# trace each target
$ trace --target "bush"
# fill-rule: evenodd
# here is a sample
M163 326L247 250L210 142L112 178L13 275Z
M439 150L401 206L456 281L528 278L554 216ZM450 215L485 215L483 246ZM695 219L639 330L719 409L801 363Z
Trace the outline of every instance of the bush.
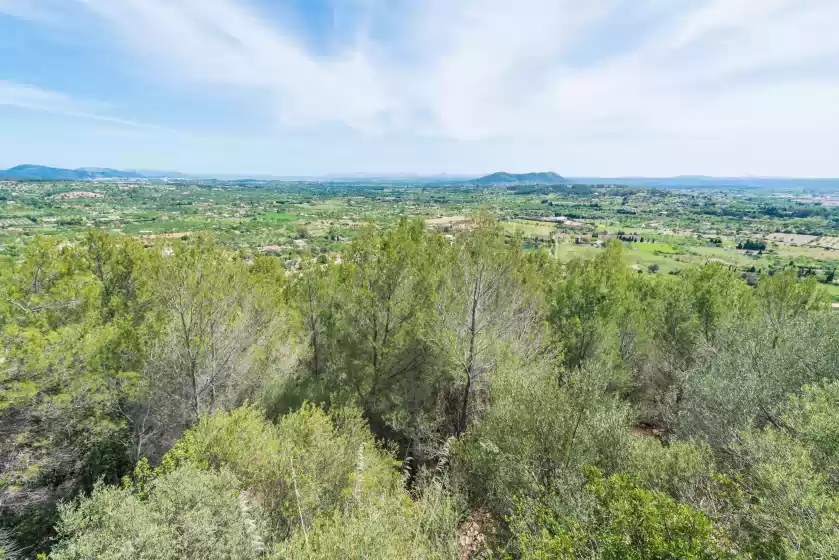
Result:
M629 455L625 470L642 483L644 487L654 491L665 493L678 501L692 506L711 516L718 514L723 507L719 493L721 489L714 456L710 447L706 444L694 441L682 442L673 442L664 447L656 438L640 437L634 440L629 448Z
M405 492L393 458L373 441L372 435L356 409L337 409L328 414L319 408L308 405L282 418L278 426L266 421L261 410L251 406L206 416L165 456L161 465L153 470L145 460L138 464L133 479L126 479L122 488L98 485L90 498L62 508L58 530L63 540L52 556L59 560L85 559L256 558L266 554L276 558L332 558L336 557L425 558L454 557L456 547L455 530L459 512L456 501L444 490L441 471L429 482L421 473L416 484L416 501Z
M651 491L641 487L636 479L624 473L605 478L599 470L590 467L587 471L588 481L584 489L590 498L589 510L572 517L559 514L543 503L520 503L519 508L511 523L522 559L572 559L595 558L604 560L707 559L735 558L721 545L727 540L704 514L684 504L680 504L664 493Z
M457 557L457 540L455 532L459 511L455 503L439 484L429 484L421 494L417 502L413 501L401 490L391 493L374 491L356 492L345 508L318 514L308 532L298 529L291 538L277 546L273 557L280 559L309 559L360 558L388 560L409 559L441 559Z
M335 409L328 414L313 405L305 404L300 410L282 417L277 426L267 421L260 409L251 406L203 417L163 459L162 473L170 472L182 465L190 465L202 469L230 469L241 481L243 486L266 511L281 535L289 534L300 522L310 524L318 512L331 511L344 503L357 483L393 492L401 483L393 458L376 444L366 424L356 409ZM357 480L357 466L360 456L364 459L365 473L363 481Z
M554 372L541 370L506 372L499 374L493 382L493 402L482 423L475 426L453 448L453 462L454 474L461 486L468 489L470 500L475 507L488 507L502 520L509 512L511 496L526 497L536 495L544 488L555 490L572 487L579 478L580 467L591 463L612 471L622 463L628 439L629 409L610 391L608 378L599 369L584 369L564 383L560 383Z
M261 510L239 489L240 481L230 471L206 472L190 466L184 466L150 483L145 497L138 495L129 488L99 485L90 498L61 508L58 531L63 540L49 556L55 560L120 559L131 560L202 559L217 558L246 560L260 556L264 548L263 540L267 530Z
M835 342L839 336L839 320L834 316L812 313L802 317L790 319L779 334L772 333L763 322L728 327L720 333L718 343L687 375L681 414L678 420L678 430L680 434L704 439L716 447L723 445L741 430L755 422L759 425L779 425L778 419L772 411L790 395L800 390L805 385L839 377L839 346Z
M804 388L800 397L793 397L777 411L780 427L769 426L763 429L751 428L740 433L736 442L729 448L727 466L731 476L730 490L727 494L731 532L756 558L839 558L839 490L837 486L835 454L839 437L839 409L836 405L839 394L839 382Z

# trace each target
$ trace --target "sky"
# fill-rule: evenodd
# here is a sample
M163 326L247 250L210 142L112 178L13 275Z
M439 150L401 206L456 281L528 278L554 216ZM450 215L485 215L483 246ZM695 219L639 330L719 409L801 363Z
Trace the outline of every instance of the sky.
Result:
M477 174L495 172L555 171L568 176L663 176L678 175L839 177L839 0L0 0L0 168L29 163L66 167L96 166L129 169L161 169L195 173L268 174L290 176L353 173Z

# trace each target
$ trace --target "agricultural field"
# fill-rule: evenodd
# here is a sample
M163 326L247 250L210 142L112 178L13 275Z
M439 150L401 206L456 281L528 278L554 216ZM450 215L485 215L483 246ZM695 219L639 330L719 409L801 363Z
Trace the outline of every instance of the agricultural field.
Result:
M626 245L625 259L642 273L675 273L687 266L717 261L750 275L795 266L801 275L816 275L839 302L839 286L833 285L834 271L839 265L839 209L831 195L779 194L761 190L631 188L618 185L518 185L490 187L459 183L384 183L185 180L165 182L0 181L0 259L15 260L28 239L40 235L80 236L93 227L156 243L206 232L224 244L246 253L276 255L288 267L297 267L301 259L323 254L338 258L343 248L365 225L385 230L404 216L424 218L427 229L448 234L470 228L470 216L484 208L496 216L507 235L519 238L528 250L545 250L555 259L593 258L609 239L619 239Z

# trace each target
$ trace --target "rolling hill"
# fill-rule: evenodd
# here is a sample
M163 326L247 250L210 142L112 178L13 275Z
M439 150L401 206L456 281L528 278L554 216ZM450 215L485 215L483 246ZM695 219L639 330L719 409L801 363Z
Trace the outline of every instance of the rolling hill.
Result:
M481 177L469 182L479 185L500 185L531 184L548 185L563 184L567 182L565 178L554 172L535 172L531 173L515 174L504 172L499 172Z
M135 171L128 171L106 168L90 168L68 169L50 167L37 165L25 164L5 170L0 170L0 178L35 180L83 180L106 179L116 179L127 178L131 179L150 178L146 175Z

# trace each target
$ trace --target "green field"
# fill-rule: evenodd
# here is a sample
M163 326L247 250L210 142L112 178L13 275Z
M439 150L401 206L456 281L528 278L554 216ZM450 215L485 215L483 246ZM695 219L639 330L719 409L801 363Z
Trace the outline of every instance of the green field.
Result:
M483 209L495 215L506 233L521 237L528 249L550 250L557 259L592 258L599 248L567 242L573 237L592 244L600 234L631 236L645 241L625 243L627 263L647 271L654 265L662 272L673 272L690 265L718 261L746 272L766 272L792 266L824 279L839 262L839 208L820 206L818 200L779 199L770 192L702 191L685 192L640 188L588 186L475 188L463 185L431 184L300 183L276 181L237 183L214 181L132 185L96 183L95 190L103 198L55 199L55 194L91 190L91 184L67 182L22 182L0 182L0 196L15 204L0 205L0 244L6 257L16 256L29 238L39 235L80 237L91 227L147 238L176 233L207 231L237 250L254 251L265 245L289 245L291 254L340 253L343 242L354 237L363 224L389 229L403 217L425 217L429 229L449 234L469 227L467 217ZM748 253L736 247L749 239L764 240L767 249ZM570 227L560 222L541 222L522 218L563 216L577 223ZM296 239L305 239L305 243L291 244Z

